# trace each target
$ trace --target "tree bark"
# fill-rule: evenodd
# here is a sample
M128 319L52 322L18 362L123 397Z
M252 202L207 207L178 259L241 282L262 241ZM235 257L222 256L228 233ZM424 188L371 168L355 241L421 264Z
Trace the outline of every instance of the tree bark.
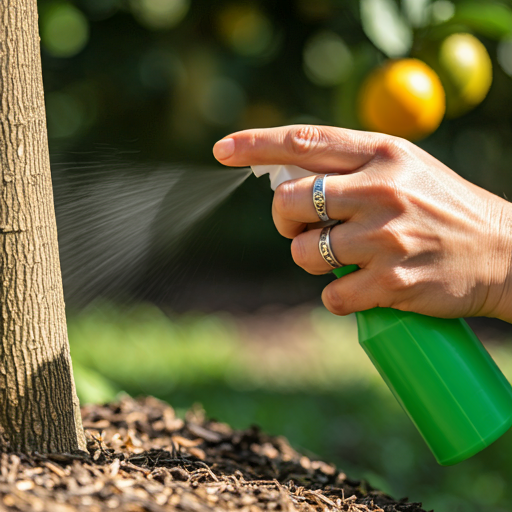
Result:
M73 377L67 333L50 170L40 53L36 0L0 0L0 277L1 281L0 300L0 435L4 449L20 452L61 453L85 450L85 441Z

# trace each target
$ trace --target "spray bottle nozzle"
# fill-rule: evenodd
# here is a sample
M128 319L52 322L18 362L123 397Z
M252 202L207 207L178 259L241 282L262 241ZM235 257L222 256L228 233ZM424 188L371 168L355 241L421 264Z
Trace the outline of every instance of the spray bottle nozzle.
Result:
M256 177L260 177L265 174L269 174L271 184L271 188L275 191L278 186L282 183L289 180L316 175L317 174L297 166L291 165L257 165L251 167Z

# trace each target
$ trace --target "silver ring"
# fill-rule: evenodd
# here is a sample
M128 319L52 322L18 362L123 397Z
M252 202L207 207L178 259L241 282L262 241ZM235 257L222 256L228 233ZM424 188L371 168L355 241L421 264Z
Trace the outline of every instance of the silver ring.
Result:
M328 226L323 228L320 234L319 245L319 250L322 257L331 267L331 268L335 269L344 266L335 257L331 247L330 238L330 232L333 226Z
M313 203L316 211L321 221L327 221L331 220L327 214L326 208L325 185L325 178L329 175L325 175L316 177L314 182L313 189Z

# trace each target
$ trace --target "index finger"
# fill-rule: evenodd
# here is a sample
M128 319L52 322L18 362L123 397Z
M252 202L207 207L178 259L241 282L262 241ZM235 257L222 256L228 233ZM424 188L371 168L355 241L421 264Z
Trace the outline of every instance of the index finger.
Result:
M293 125L274 128L245 130L229 135L215 144L213 151L214 155L222 164L236 167L271 164L297 165L314 172L332 172L343 173L351 172L368 163L377 153L382 146L383 140L382 134L324 126L304 125Z

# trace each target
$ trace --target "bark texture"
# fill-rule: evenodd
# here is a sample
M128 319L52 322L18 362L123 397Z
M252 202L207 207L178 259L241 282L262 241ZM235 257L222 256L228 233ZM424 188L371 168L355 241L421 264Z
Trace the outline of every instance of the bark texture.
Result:
M49 160L40 53L36 0L0 0L0 280L0 437L9 450L23 452L60 453L86 449L74 382L68 343Z

